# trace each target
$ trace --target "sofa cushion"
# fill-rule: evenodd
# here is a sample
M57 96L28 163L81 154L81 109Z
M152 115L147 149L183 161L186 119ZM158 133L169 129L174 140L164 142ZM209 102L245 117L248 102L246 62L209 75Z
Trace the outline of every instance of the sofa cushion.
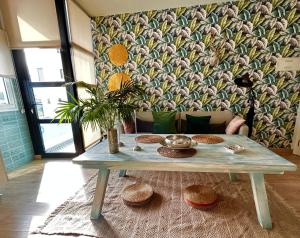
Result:
M153 122L154 120L153 116L152 111L146 111L142 112L136 112L136 115L137 119L143 120L144 121ZM180 118L180 112L176 112L176 120L179 120Z
M226 124L226 122L222 122L224 123L209 124L209 132L206 133L208 134L225 134ZM181 120L181 129L177 132L182 133L184 133L186 131L187 121L185 120Z
M186 115L187 122L185 134L193 134L204 133L204 134L209 132L209 123L211 116L195 117L197 116Z
M227 135L228 134L235 134L239 129L245 122L245 119L242 118L238 116L235 116L230 122L227 126L225 131Z
M140 133L152 133L153 131L153 122L145 121L141 120L137 118L136 120L137 128L137 132ZM123 129L126 134L131 134L135 133L135 124L133 119L129 120L125 120L127 121L123 122Z
M209 133L207 134L225 134L226 126L226 122L224 122L222 123L214 124L210 124L209 126L210 130L209 128Z
M153 124L153 133L156 134L175 134L176 132L175 120L177 111L173 111L169 112L152 112L154 121Z
M140 133L152 133L153 131L153 122L145 121L137 119L137 132ZM177 133L179 133L181 132L177 130L178 127L179 129L179 120L176 120L175 124L176 126L176 128ZM134 133L134 131L132 132L124 132L127 133Z
M186 115L188 114L194 116L211 116L210 123L210 131L207 133L216 134L220 134L225 133L222 128L221 124L225 122L225 126L228 125L234 116L232 112L227 110L223 111L195 111L177 112L176 115L176 125L177 133L184 133L186 130ZM143 133L152 133L153 131L153 116L151 111L146 111L144 112L138 112L136 113L137 117L137 128L138 132ZM222 130L224 132L221 132L221 128ZM146 123L147 125L144 124ZM217 127L218 129L215 128Z
M183 112L182 111L180 116L181 120L186 120L186 115L199 116L211 116L210 123L211 124L216 124L223 123L225 120L227 126L234 116L232 112L227 110L223 110L225 111L193 111L189 112L189 111Z
M153 131L153 122L149 121L147 121L141 120L137 118L136 120L137 128L137 132L140 133L152 133Z

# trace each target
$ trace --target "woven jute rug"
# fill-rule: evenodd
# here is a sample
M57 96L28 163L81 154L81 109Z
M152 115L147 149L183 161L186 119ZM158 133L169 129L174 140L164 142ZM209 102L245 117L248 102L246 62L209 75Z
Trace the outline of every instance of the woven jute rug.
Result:
M129 177L118 178L117 171L112 171L108 183L101 220L90 221L91 203L95 189L96 175L92 176L88 182L72 197L55 210L41 227L34 232L38 237L42 234L58 237L62 235L73 235L79 237L99 237L103 238L118 237L156 237L187 238L194 237L213 238L236 237L262 238L266 237L275 238L298 238L300 234L300 219L294 212L271 187L267 185L270 209L273 223L273 230L263 230L258 223L249 179L245 176L237 182L230 182L227 174L203 173L198 173L135 171L128 171ZM220 197L218 205L209 211L202 211L189 207L184 203L182 191L188 186L194 184L200 184L213 187ZM155 193L151 202L144 207L136 208L126 206L122 201L120 194L124 187L137 181L150 184L153 188Z

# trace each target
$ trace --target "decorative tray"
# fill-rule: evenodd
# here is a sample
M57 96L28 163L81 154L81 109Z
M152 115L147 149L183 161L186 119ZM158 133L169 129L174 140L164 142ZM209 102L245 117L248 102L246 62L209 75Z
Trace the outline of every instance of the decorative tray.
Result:
M141 135L139 136L138 136L134 139L139 143L143 143L147 144L156 143L161 143L165 138L161 136L157 135Z
M199 143L210 144L216 144L221 143L225 140L221 137L212 135L196 135L192 137L192 141L193 140Z
M157 150L159 154L165 157L172 158L186 158L194 156L197 152L198 151L194 148L193 148L175 149L167 147L159 147Z

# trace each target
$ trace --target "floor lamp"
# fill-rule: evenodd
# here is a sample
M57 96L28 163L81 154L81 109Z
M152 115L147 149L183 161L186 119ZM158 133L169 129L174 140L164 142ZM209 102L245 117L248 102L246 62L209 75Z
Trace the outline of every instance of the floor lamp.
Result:
M249 110L247 114L246 120L246 124L247 124L249 128L248 136L249 138L252 134L252 132L254 117L255 113L254 110L254 106L255 98L253 90L253 83L250 79L250 75L247 73L242 76L235 79L234 81L236 85L240 87L244 87L249 89L248 101L249 105Z

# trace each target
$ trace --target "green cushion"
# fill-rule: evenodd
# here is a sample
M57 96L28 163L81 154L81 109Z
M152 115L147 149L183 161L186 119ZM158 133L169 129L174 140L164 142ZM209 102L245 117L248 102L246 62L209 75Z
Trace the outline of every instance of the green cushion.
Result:
M185 134L204 134L209 133L210 127L209 128L209 123L211 116L203 116L199 117L193 116L187 114L186 116L187 122Z
M154 121L153 124L153 133L156 134L175 134L176 132L175 121L176 115L176 111L172 111L170 112L152 112Z

